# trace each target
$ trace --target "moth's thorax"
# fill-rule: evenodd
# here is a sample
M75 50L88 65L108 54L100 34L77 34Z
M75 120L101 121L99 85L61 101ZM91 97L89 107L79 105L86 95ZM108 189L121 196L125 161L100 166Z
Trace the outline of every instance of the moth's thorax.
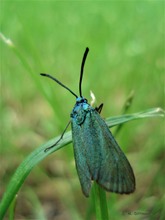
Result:
M89 111L93 109L88 103L87 99L86 99L82 97L78 97L77 99L76 97L76 103L73 109L71 114L71 118L76 121L77 124L80 125L85 121L86 115Z

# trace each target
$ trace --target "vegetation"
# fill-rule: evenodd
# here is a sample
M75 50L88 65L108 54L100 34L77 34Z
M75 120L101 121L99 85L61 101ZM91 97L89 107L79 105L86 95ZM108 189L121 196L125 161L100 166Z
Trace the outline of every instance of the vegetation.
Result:
M97 209L99 202L95 196L99 190L95 185L89 199L83 196L74 164L72 144L63 148L62 145L71 141L71 136L68 132L60 146L61 149L52 154L52 152L44 153L43 149L49 144L48 140L61 134L69 119L75 100L71 94L58 85L40 76L39 73L46 72L54 76L78 94L78 85L81 60L85 49L88 45L90 51L85 66L82 89L84 96L90 100L90 89L96 96L96 106L103 102L104 106L101 115L105 118L110 117L108 121L109 126L122 124L122 127L113 127L112 131L121 147L130 161L135 173L137 185L135 193L128 195L118 195L111 193L106 193L106 198L100 201L107 201L107 207L109 214L109 219L117 220L122 219L140 219L144 218L153 219L164 219L165 215L163 191L164 185L163 165L164 159L163 118L154 116L163 116L163 90L164 46L163 42L164 28L164 14L163 1L114 1L110 2L88 1L13 1L1 1L2 10L1 17L1 73L1 147L0 151L1 163L0 169L1 181L0 196L4 198L4 192L12 192L11 187L18 186L16 192L22 186L11 203L5 218L16 219L101 219L101 215ZM138 118L139 114L131 115L138 112L143 119L125 123L126 113L134 119ZM131 104L127 109L126 100L130 95ZM1 207L7 206L2 199ZM123 115L115 118L111 116Z

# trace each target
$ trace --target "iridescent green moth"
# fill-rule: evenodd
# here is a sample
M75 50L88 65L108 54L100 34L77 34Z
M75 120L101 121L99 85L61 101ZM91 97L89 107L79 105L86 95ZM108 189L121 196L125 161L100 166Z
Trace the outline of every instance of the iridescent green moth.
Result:
M52 79L69 91L76 97L76 102L74 107L70 115L71 119L61 136L59 140L54 144L44 150L46 151L55 146L62 138L71 121L71 123L75 162L77 171L81 185L83 193L87 198L89 195L92 183L92 180L97 182L100 186L104 188L105 190L122 194L128 194L134 192L135 188L135 179L133 171L131 166L125 155L120 148L118 144L113 136L104 120L100 117L100 113L103 106L102 103L98 108L94 108L88 103L87 99L82 96L82 92L81 88L83 75L83 71L85 62L89 49L86 48L83 58L81 66L80 78L79 85L79 97L70 89L55 78L49 75L50 74L41 73L42 76L48 77Z

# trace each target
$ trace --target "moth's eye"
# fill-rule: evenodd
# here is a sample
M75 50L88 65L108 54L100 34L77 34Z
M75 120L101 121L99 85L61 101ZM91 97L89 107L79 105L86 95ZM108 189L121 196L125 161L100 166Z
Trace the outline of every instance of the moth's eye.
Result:
M87 103L88 102L87 99L84 99L83 102Z

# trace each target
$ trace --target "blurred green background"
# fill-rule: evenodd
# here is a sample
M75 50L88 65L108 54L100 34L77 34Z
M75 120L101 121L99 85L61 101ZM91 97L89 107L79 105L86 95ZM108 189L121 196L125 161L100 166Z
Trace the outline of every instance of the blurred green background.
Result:
M1 181L0 194L2 195L11 177L18 166L37 146L62 133L69 120L70 114L76 99L69 92L52 81L40 76L39 73L45 72L54 76L78 94L78 86L80 67L83 54L87 45L90 51L86 62L83 83L83 95L90 100L90 89L95 94L98 106L102 101L105 105L101 114L104 118L121 114L124 103L131 91L134 91L134 99L129 114L155 107L163 107L163 89L164 81L163 74L164 42L165 30L164 26L165 6L163 1L28 1L16 1L1 1L1 32L14 43L14 47L8 45L2 39L1 44L1 147L0 151L1 163L0 169ZM164 205L165 200L163 196L164 180L163 165L164 159L163 118L153 118L134 121L125 125L116 138L131 163L135 173L137 185L135 194L129 195L118 195L111 193L107 193L109 211L111 219L160 219L165 213ZM92 201L83 197L74 163L73 150L71 144L50 156L39 164L30 174L18 195L15 213L15 219L45 219L69 220L74 219L95 219Z

